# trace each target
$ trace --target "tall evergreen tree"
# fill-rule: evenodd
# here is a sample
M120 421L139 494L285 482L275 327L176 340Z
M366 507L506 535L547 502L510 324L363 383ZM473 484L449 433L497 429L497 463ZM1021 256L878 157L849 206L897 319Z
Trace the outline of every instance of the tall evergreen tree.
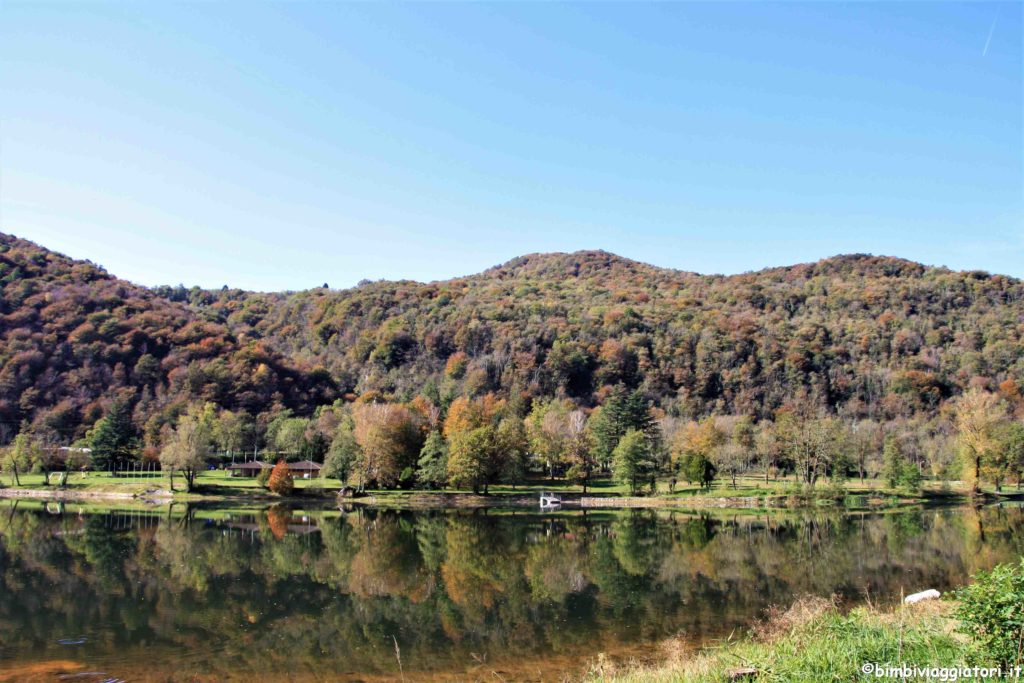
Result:
M644 433L631 428L620 440L613 453L613 473L617 482L629 485L630 491L634 494L638 491L644 480L653 470L654 465L648 439Z
M634 430L643 433L649 442L649 449L653 454L659 446L657 435L657 425L650 411L648 401L640 390L628 391L624 385L620 384L615 386L594 418L591 428L594 438L594 454L597 460L606 466L611 461L613 451L627 431Z
M421 450L417 464L416 481L419 487L429 489L438 489L443 488L447 480L448 453L444 439L437 429L430 432Z
M92 464L94 469L102 470L112 465L116 468L135 458L139 443L137 430L131 418L131 410L127 403L122 401L115 401L108 413L96 423L90 441Z

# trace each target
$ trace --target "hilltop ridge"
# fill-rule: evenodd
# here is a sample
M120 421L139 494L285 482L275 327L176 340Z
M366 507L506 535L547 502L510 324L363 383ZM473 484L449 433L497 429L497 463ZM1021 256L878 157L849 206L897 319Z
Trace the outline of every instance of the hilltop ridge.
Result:
M1024 377L1024 284L1012 277L931 267L894 257L852 254L735 275L705 275L649 265L599 250L523 255L476 274L436 282L378 281L347 289L270 293L176 287L146 288L121 280L92 263L69 258L10 235L0 235L0 422L8 437L24 425L50 429L65 441L82 435L116 397L132 402L137 422L157 428L185 403L207 401L257 414L287 408L306 415L321 404L364 395L405 401L421 393L441 404L458 395L567 396L585 408L598 404L614 384L638 388L662 411L687 416L735 412L764 417L800 395L851 416L886 418L936 413L943 403L970 385L995 387Z

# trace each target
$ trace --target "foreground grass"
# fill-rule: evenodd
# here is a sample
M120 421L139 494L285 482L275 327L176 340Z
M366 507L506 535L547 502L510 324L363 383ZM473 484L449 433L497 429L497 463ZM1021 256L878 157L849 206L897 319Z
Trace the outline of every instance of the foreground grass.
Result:
M686 648L683 639L663 644L663 661L653 665L630 663L615 665L599 658L585 679L591 683L691 683L740 679L784 683L817 683L821 681L852 681L873 679L861 671L863 665L894 666L906 665L950 667L967 665L971 658L971 645L965 637L955 632L956 621L951 617L952 602L932 601L889 609L862 606L844 614L829 601L818 598L804 598L785 611L774 614L754 629L750 637L695 652ZM741 670L752 669L758 673L742 677Z

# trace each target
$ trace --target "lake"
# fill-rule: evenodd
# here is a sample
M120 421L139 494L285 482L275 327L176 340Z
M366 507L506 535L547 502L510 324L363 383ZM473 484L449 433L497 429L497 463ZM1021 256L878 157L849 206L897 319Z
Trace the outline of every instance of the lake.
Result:
M679 634L695 646L740 632L773 605L786 605L801 594L836 595L847 601L897 601L902 593L961 585L971 573L1024 554L1024 512L1021 507L953 508L876 513L778 512L739 515L687 514L650 510L542 513L496 509L451 511L301 510L278 506L258 511L174 505L172 509L94 509L79 505L0 500L0 680L148 681L207 680L375 681L380 680L561 680L563 672L578 676L597 657L656 657L659 643Z

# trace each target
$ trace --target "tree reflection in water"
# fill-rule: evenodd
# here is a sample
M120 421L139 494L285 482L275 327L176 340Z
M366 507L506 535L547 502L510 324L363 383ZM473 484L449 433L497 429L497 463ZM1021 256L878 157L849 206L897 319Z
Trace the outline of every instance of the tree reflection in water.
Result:
M391 676L397 671L393 638L397 639L406 673L413 679L427 672L457 673L482 662L497 670L533 661L580 667L599 652L632 652L680 632L699 643L747 625L771 604L784 604L802 593L882 600L925 588L945 589L963 582L972 573L1024 553L1022 508L923 510L875 515L778 513L730 517L633 510L619 513L542 515L495 511L403 512L363 509L351 512L297 512L281 506L243 514L175 506L170 512L54 512L4 502L0 532L0 668L73 656L93 667L153 674L200 672L213 678L257 674ZM84 638L73 652L58 642Z

